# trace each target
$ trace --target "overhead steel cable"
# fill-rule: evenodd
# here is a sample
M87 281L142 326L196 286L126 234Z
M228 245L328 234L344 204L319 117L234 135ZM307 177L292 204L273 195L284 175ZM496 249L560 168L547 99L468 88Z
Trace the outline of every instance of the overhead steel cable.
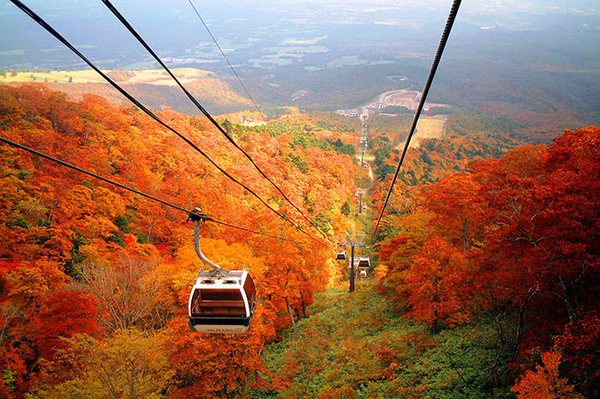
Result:
M141 191L102 176L98 174L82 168L52 156L15 142L4 137L0 136L0 141L9 145L15 147L33 154L61 165L72 169L110 184L137 194L146 198L190 215L193 212L184 208ZM309 245L309 243L288 239L282 237L261 232L214 219L207 216L205 220L217 224L251 233L265 236L279 240L283 240L303 245Z
M207 220L212 222L218 224L228 227L234 228L240 230L246 231L251 233L258 234L272 238L286 241L296 243L302 245L309 245L309 243L295 240L287 239L281 236L272 235L267 233L261 233L253 230L238 226L229 224L225 222L219 221L209 217Z
M99 74L112 86L116 89L131 102L139 108L145 113L161 125L175 134L191 146L203 156L216 168L228 178L243 188L256 198L271 211L292 225L298 230L320 244L325 245L316 238L312 236L290 219L273 208L263 199L251 189L230 174L222 168L214 161L201 149L189 139L172 127L163 121L155 114L129 93L110 78L97 67L43 19L25 5L19 0L9 0L50 33L74 53L78 56L95 71Z
M214 36L208 26L205 22L191 0L188 0L189 3L198 17L216 46L227 63L232 72L235 76L245 92L247 96L251 101L256 109L261 115L266 122L266 118L267 119L263 112L259 108L255 101L244 84L223 50Z
M380 212L376 225L373 231L372 236L374 237L378 229L381 220L390 198L394 186L403 163L411 141L416 129L416 126L425 103L426 98L430 89L450 33L462 0L454 0L441 38L420 100L408 135L400 159L383 205Z
M297 210L308 223L317 229L317 230L326 237L326 234L319 229L310 218L307 217L302 210L293 203L291 201L279 187L276 183L271 180L263 170L259 167L248 153L244 149L239 146L231 136L212 116L198 101L185 87L141 36L121 13L116 8L109 0L101 0L105 5L113 14L129 31L138 41L152 56L177 84L190 100L228 140L235 147L248 159L255 168L282 196L293 208Z
M26 151L61 165L75 170L79 172L90 176L119 187L154 201L162 203L164 205L168 206L186 213L190 212L184 208L183 208L158 198L112 180L62 160L36 150L8 139L0 136L0 141L15 147Z

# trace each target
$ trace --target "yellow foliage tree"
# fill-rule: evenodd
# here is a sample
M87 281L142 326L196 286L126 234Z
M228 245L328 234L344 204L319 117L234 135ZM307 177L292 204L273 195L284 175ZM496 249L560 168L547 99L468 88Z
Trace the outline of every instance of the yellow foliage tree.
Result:
M48 375L67 364L71 367L71 379L57 385L42 387L32 396L44 399L73 398L94 398L128 399L141 398L156 399L164 397L163 390L173 375L165 354L162 349L164 341L163 334L147 336L135 329L119 331L106 341L98 340L88 335L77 335L67 340L70 348L60 352L58 362L49 364L45 370Z

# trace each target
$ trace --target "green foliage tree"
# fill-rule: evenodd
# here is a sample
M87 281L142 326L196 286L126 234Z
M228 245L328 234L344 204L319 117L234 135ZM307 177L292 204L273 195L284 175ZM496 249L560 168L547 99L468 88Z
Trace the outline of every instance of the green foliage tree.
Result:
M351 210L349 201L346 201L342 207L341 210L342 213L347 216L350 214Z

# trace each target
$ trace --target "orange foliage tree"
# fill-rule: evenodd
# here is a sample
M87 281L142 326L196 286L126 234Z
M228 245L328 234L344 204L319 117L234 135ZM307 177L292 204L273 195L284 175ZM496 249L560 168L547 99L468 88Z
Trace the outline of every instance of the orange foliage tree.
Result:
M583 399L583 396L574 391L574 386L569 384L566 378L559 378L559 368L561 356L560 352L546 352L542 354L542 360L543 366L538 365L535 372L531 371L526 371L525 373L511 390L517 394L517 399Z
M260 302L250 333L241 337L202 337L187 331L186 314L187 296L199 265L191 247L191 224L185 225L184 214L4 145L0 148L0 377L3 396L21 397L27 392L57 381L40 376L41 361L48 362L44 373L68 382L74 377L60 372L58 363L52 361L57 350L67 353L76 342L68 338L78 333L84 334L81 343L91 339L112 346L122 330L141 330L152 338L163 328L169 346L157 348L161 359L168 358L175 373L162 380L162 390L176 397L188 397L193 392L204 392L208 395L224 395L261 382L258 372L262 369L259 351L283 328L291 325L311 302L313 293L323 288L328 280L323 264L331 255L329 244L319 245L284 223L245 190L226 178L189 146L129 105L115 106L99 96L86 95L78 102L38 84L18 87L0 86L0 122L1 135L191 210L198 205L214 219L278 236L282 228L286 238L311 244L286 243L281 248L278 241L211 224L203 226L202 236L214 239L208 242L210 256L231 269L246 265L257 281ZM291 126L276 120L254 130L247 128L235 139L303 212L329 236L335 235L338 222L342 229L351 223L339 210L355 190L353 177L356 171L351 157L327 149L295 144ZM165 109L158 114L183 133L239 180L251 187L274 208L317 236L321 234L304 220L232 145L203 119ZM88 378L95 364L81 360L78 364ZM191 366L188 359L200 359L200 366ZM298 257L304 260L292 263L291 257ZM215 384L216 376L227 384ZM231 360L241 358L240 365Z
M480 161L470 166L471 172L454 175L418 191L422 204L386 218L401 226L420 215L429 222L419 228L421 233L417 234L408 229L399 233L397 237L380 244L380 254L387 267L382 279L382 287L391 291L400 303L407 303L407 315L431 325L445 300L447 325L469 321L469 315L482 311L494 313L513 312L516 321L509 351L512 360L527 355L522 349L526 346L550 347L555 335L557 348L565 348L564 368L571 370L570 376L579 388L593 395L598 379L597 336L591 322L600 309L596 288L600 281L600 230L597 222L600 218L600 128L588 127L575 131L567 131L548 146L526 146L517 148L498 160ZM590 339L583 339L582 331L588 331ZM416 240L412 237L428 237Z
M416 257L405 277L405 282L407 286L409 311L406 315L410 317L414 317L432 327L434 331L438 331L438 323L441 321L451 326L464 323L470 320L469 309L464 307L465 297L469 292L469 277L471 273L468 262L463 254L453 246L438 236L433 235L424 243L422 251Z

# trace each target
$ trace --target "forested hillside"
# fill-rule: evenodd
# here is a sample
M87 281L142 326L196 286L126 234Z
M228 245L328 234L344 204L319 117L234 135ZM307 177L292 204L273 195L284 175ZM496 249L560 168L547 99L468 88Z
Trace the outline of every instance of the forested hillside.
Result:
M594 126L576 131L568 131L549 146L521 146L497 160L479 161L469 166L470 173L457 173L434 184L402 190L402 197L393 202L394 209L384 221L378 253L383 264L381 288L395 303L398 310L435 332L453 331L459 325L472 325L474 333L479 333L478 323L490 323L494 360L487 363L484 385L488 396L497 388L506 387L521 373L512 389L520 398L539 397L577 397L573 389L589 398L598 396L599 359L597 352L599 342L597 313L600 305L596 292L599 281L599 245L600 189L597 178L600 173L600 130ZM534 372L523 370L532 369L534 364L540 364Z
M81 102L67 101L63 93L51 91L39 85L26 85L19 88L0 86L0 129L3 136L188 209L198 206L213 219L297 241L282 241L206 222L202 229L203 251L213 260L231 269L246 266L257 282L259 302L250 332L242 336L208 336L190 332L187 323L187 297L201 262L193 252L192 227L185 214L5 145L0 146L1 156L0 255L0 397L23 397L27 392L38 398L91 397L228 397L242 395L248 387L265 385L260 351L311 304L314 293L321 290L337 277L329 246L316 242L277 217L245 190L226 178L188 145L131 106L118 107L97 96L86 95ZM310 137L310 120L300 134L281 130L277 125L232 132L240 144L327 236L351 227L352 221L340 210L354 191L355 168L350 157L325 147L297 143L297 137ZM311 235L320 237L222 136L202 119L167 110L158 115L184 133L232 175L249 185L274 208L305 228Z
M354 119L323 113L304 114L293 108L280 109L267 124L245 123L252 113L221 115L221 124L310 219L312 227L211 124L202 118L166 109L156 114L199 146L207 155L316 240L284 221L241 186L228 179L195 150L134 107L116 105L90 94L77 101L39 84L18 87L0 86L0 135L192 211L197 205L214 220L274 236L267 237L209 222L202 224L202 249L209 258L230 269L245 266L257 282L258 305L250 330L244 335L190 333L186 308L190 289L201 262L195 254L188 215L4 144L0 148L0 397L17 398L115 397L222 398L226 397L341 398L592 398L600 395L600 326L597 288L600 281L600 128L590 127L565 132L550 144L526 145L520 132L530 127L511 119L472 114L449 115L443 138L422 140L410 153L376 237L368 237L373 268L349 295L344 280L348 264L334 261L338 233L369 231L391 177L403 138L382 125L371 131L373 182L366 196L367 211L357 215L356 189L369 181L367 170L356 162L360 125Z
M0 399L246 399L600 399L600 127L600 8L588 0L474 1L263 1L175 2L135 0L112 2L10 0L0 4L0 390Z
M24 83L42 83L52 89L67 93L73 99L80 99L83 93L94 93L101 96L114 103L123 104L127 101L105 81L102 77L92 70L74 71L60 71L50 70L30 72L24 72L0 70L0 83L12 85L16 87ZM155 109L160 109L165 103L179 111L191 114L198 113L197 108L189 102L165 71L152 69L128 71L119 70L105 71L108 76L144 103ZM237 111L245 109L252 105L251 101L236 92L238 82L228 82L218 77L213 73L205 70L194 68L173 68L173 72L194 96L202 98L204 106L212 113L220 113Z
M597 398L600 379L600 326L597 288L600 281L600 240L597 222L600 218L600 128L590 127L566 132L551 145L520 146L499 159L478 161L468 166L469 172L454 173L434 184L398 187L388 215L384 219L375 248L379 261L373 279L359 281L358 290L351 294L330 288L307 310L311 317L299 323L297 332L292 332L280 343L270 346L264 357L272 374L272 386L254 393L254 397L381 398Z
M399 175L399 179L407 186L413 186L432 183L457 172L465 171L474 160L498 158L517 146L538 142L527 135L528 125L510 118L479 114L457 113L443 116L436 120L440 127L438 137L420 137L419 127ZM368 143L367 159L372 167L375 179L370 197L372 205L379 206L381 198L389 187L390 180L394 173L409 130L412 115L382 116L376 114L368 118ZM347 129L352 125L352 117L322 116L331 123L336 122ZM356 117L354 122L359 123Z

